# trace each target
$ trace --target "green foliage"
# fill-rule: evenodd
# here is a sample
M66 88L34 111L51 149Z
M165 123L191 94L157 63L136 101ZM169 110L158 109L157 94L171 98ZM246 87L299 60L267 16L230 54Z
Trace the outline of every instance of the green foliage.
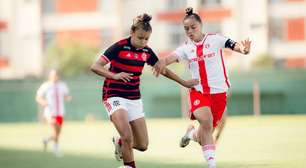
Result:
M71 43L67 43L65 46L53 45L55 44L51 45L50 46L47 50L46 54L47 56L45 62L45 67L48 69L56 69L60 71L64 76L73 76L83 74L88 72L89 68L93 61L98 51L98 49L79 43L75 42L69 42Z
M269 54L266 53L258 55L254 61L252 63L252 67L257 68L273 68L275 66L275 62L274 58Z

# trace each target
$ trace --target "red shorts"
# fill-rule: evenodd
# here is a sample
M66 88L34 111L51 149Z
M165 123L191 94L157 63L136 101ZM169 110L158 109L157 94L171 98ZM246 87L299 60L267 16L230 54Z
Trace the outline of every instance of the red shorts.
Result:
M53 122L61 126L63 122L63 116L52 116L52 118Z
M216 127L221 119L226 107L227 99L226 93L208 94L202 94L201 92L194 90L196 89L192 89L189 91L190 105L190 114L189 112L190 119L194 120L196 119L194 115L193 114L194 111L201 107L208 106L206 107L210 107L213 117L213 127Z

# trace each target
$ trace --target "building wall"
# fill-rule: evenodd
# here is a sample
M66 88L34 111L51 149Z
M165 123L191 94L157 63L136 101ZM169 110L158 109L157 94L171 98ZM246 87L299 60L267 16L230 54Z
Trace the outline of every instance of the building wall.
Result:
M270 23L269 42L269 53L275 58L279 61L279 65L286 68L306 68L306 47L305 49L306 42L306 38L305 34L306 30L305 24L306 18L306 0L287 0L285 1L278 1L269 4L269 19Z
M7 65L1 68L0 74L0 78L18 78L30 75L36 75L40 73L41 69L41 48L40 13L40 5L39 0L33 0L29 1L23 0L13 0L9 1L1 1L1 5L4 10L1 9L0 17L6 22L6 29L0 32L1 36L1 45L0 52L7 61Z
M29 75L39 75L42 71L42 61L44 57L44 49L53 41L62 45L71 41L76 41L104 49L114 42L129 35L130 27L134 17L145 12L154 16L151 22L153 29L149 44L159 56L166 56L186 39L181 21L184 16L184 11L187 6L192 6L202 17L204 24L203 31L208 32L217 32L238 41L248 37L252 40L252 50L249 56L244 57L239 54L226 50L226 59L231 69L249 69L252 61L262 54L269 54L278 61L277 65L287 68L306 68L306 30L305 26L306 18L306 0L187 0L157 0L151 1L133 0L115 0L111 1L105 0L11 0L9 1L0 1L0 78L17 78Z

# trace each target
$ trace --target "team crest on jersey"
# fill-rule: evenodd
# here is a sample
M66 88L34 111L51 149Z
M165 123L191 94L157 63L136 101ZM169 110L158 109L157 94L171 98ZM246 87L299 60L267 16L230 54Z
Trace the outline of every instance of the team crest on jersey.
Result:
M196 106L200 104L200 100L198 99L196 99L193 103L194 106Z
M137 60L139 56L138 55L138 54L135 53L134 56Z
M147 57L147 56L144 52L142 55L142 60L145 61L146 61Z
M119 106L120 104L119 100L117 100L113 102L113 106Z

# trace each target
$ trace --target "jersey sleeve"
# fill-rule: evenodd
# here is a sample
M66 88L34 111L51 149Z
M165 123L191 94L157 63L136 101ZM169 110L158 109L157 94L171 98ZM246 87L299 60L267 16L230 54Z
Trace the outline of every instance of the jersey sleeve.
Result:
M218 39L216 39L218 42L219 47L222 48L229 48L233 50L235 46L236 42L235 41L230 39L230 38L217 34L216 37Z
M187 60L186 54L185 51L185 47L186 46L182 45L181 46L175 49L172 53L175 57L176 56L179 61L183 60Z
M69 89L66 83L64 82L62 83L63 91L64 95L69 95L70 93L69 94Z
M37 96L44 97L46 93L47 88L47 84L45 83L43 83L38 89L36 93Z
M157 56L151 48L149 48L148 52L150 56L149 57L146 62L148 65L154 66L158 61L159 60Z
M109 62L115 58L118 57L118 54L120 50L120 45L117 43L114 44L107 49L105 51L101 56L100 54L100 58L106 60L108 62Z

